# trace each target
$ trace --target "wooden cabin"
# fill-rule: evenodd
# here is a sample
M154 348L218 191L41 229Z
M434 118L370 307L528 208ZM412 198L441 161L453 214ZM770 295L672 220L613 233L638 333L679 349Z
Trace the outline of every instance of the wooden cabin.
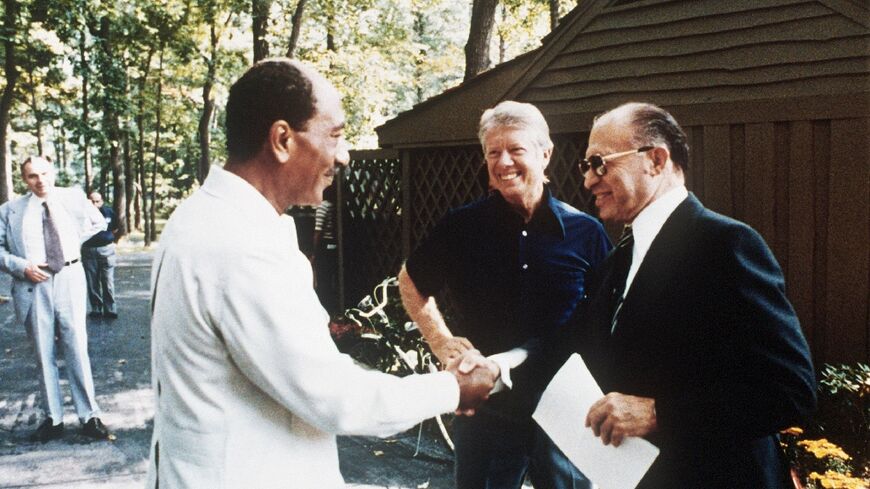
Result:
M353 303L382 278L396 273L403 259L447 209L483 196L488 184L476 132L481 111L509 98L536 104L548 119L556 148L548 171L555 195L588 212L595 213L576 166L595 115L628 101L648 101L662 106L675 115L690 137L691 157L687 185L709 208L749 223L764 236L785 272L788 294L797 311L817 363L867 361L870 356L870 62L870 11L865 0L583 0L536 49L403 112L377 129L382 150L353 153L354 163L342 181L345 303Z

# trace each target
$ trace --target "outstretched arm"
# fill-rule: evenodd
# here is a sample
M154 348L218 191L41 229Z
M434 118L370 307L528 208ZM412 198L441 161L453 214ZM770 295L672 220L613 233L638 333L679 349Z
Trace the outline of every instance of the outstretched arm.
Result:
M474 347L467 338L454 336L447 326L443 316L433 297L426 297L421 294L403 265L398 277L400 293L403 304L411 320L415 322L437 358L443 365L460 356L468 350Z

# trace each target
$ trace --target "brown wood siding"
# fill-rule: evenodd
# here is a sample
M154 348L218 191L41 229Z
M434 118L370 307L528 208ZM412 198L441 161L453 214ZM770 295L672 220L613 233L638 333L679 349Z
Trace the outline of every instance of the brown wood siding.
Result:
M771 99L842 93L870 92L870 38L867 28L815 1L784 2L780 1L721 2L704 0L693 2L669 2L618 10L606 9L578 34L522 91L519 98L537 104L546 114L587 112L604 109L630 99L649 100L662 105L682 105L753 99Z
M692 146L692 160L687 178L689 187L709 208L743 221L759 231L774 253L786 277L787 291L818 362L867 361L870 357L868 304L870 300L870 118L699 126L685 128Z
M870 156L870 126L866 119L836 120L831 122L830 162L827 251L828 256L827 273L828 288L827 305L828 318L826 335L829 339L824 356L831 358L843 358L849 361L867 361L868 329L867 303L870 292L868 286L870 255L870 165L867 160ZM862 344L865 351L860 355Z

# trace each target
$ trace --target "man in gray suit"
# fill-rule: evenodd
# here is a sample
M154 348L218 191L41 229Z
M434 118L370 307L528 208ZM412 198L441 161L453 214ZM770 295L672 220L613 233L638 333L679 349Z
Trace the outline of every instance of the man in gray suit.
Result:
M25 325L32 342L41 375L42 405L46 418L33 435L34 440L43 442L58 438L63 435L63 404L55 351L55 335L59 338L63 348L67 374L76 411L83 426L83 434L96 439L109 439L109 432L99 419L89 358L86 325L86 282L80 258L80 245L93 235L106 228L105 220L79 189L54 188L55 170L49 159L33 156L21 164L21 174L30 193L0 206L0 270L13 276L12 292L17 320Z

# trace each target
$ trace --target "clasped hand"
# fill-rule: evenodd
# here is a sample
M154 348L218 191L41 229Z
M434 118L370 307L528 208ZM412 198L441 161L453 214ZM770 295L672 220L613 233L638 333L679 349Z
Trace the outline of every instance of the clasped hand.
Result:
M476 408L488 398L499 376L500 370L497 364L483 356L478 350L468 349L460 356L456 356L447 363L446 370L454 374L459 385L460 391L459 405L456 414L469 416L474 414Z

